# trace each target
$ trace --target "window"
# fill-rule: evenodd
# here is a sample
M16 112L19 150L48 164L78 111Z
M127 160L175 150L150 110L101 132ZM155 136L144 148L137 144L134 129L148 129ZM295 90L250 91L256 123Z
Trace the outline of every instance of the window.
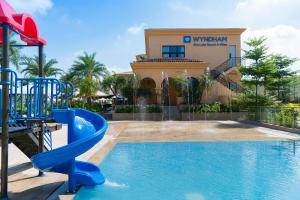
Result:
M162 49L162 54L163 58L184 58L185 56L185 46L163 46Z
M230 81L229 84L229 89L232 91L236 91L237 89L237 83L232 81Z

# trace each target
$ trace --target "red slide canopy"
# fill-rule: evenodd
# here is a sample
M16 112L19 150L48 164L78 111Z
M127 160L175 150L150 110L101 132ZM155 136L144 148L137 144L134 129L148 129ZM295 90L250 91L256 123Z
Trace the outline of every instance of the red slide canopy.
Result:
M5 1L7 0L0 0L0 24L1 24L5 23L9 25L15 30L21 34L20 39L29 45L36 45L36 43L40 43L41 44L46 45L46 41L43 39L39 37L38 28L32 16L28 14L22 14L16 13L16 11ZM2 36L2 27L0 27L0 43L1 45L3 41Z

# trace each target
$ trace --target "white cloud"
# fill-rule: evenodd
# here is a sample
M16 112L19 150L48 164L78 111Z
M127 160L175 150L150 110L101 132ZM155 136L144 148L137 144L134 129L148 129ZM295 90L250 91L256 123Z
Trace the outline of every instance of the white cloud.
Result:
M40 14L46 14L48 10L52 8L53 6L53 1L51 0L8 0L8 3L18 12L23 12L33 14L39 13Z
M287 55L287 56L291 57L298 58L300 59L300 45L299 47L300 41L300 29L298 29L292 26L284 25L278 25L270 28L253 30L249 29L242 35L242 40L245 41L251 38L263 36L265 36L267 39L266 43L269 48L270 53ZM298 62L292 67L294 71L300 69L299 62ZM243 49L245 49L246 48L244 42L243 45Z
M189 5L185 2L185 3L179 1L174 3L172 2L170 5L170 7L173 11L185 13L189 14L194 15L202 14L202 10L191 6Z
M251 23L255 24L271 22L275 23L281 21L292 20L291 16L294 16L294 14L297 14L300 6L300 0L240 0L236 5L234 18L239 21L243 21L249 24Z
M140 23L142 24L132 26L128 28L128 32L132 34L138 34L144 30L146 28L147 24L145 23Z
M236 8L238 12L239 11L252 11L263 10L272 7L276 7L281 6L285 4L296 2L295 0L241 0L243 1L239 1Z

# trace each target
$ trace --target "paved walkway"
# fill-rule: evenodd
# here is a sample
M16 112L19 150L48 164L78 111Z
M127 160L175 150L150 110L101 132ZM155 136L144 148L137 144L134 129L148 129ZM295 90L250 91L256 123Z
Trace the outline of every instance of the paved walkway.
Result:
M110 122L109 129L103 140L92 149L77 159L86 160L96 163L100 163L114 146L117 142L158 142L193 141L242 141L249 140L253 141L270 140L294 140L300 138L298 135L256 126L230 121L204 121L182 122L168 121L170 122ZM33 169L29 159L14 145L10 143L9 148L9 197L12 199L46 199L59 187L60 187L67 178L65 175L53 173L47 173L42 177L37 177L38 171ZM67 137L65 125L62 130L53 133L53 137L54 147L58 147L66 144ZM63 195L59 199L71 199L73 195Z
M9 175L8 179L9 181L8 190L10 199L46 199L49 195L49 191L54 191L67 179L64 175L52 173L46 173L45 176L38 177L38 170L34 169L29 158L24 154L11 142L9 145ZM66 135L66 127L63 127L63 129L55 132L53 132L53 148L55 148L65 144L67 136Z
M300 136L293 134L289 134L285 132L256 126L248 124L231 121L198 121L184 122L166 121L164 122L132 122L127 124L125 129L117 139L121 142L165 142L196 141L250 141L273 140L291 140L298 139Z

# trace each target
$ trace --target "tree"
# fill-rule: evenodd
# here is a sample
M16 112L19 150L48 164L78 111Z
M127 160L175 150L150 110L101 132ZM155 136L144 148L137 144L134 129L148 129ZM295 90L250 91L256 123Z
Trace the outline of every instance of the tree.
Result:
M297 74L294 75L290 78L292 79L291 84L291 92L292 98L290 99L293 99L293 102L299 102L299 92L296 91L299 91L300 85L300 76Z
M60 77L60 81L63 82L70 82L74 83L73 76L69 73L65 73Z
M177 76L173 79L174 81L173 82L177 97L178 96L182 96L185 98L185 102L191 104L195 104L200 103L204 92L208 92L206 91L213 85L213 81L211 77L208 75L205 75L205 74L197 78L181 76Z
M184 96L184 93L187 87L188 81L188 79L184 76L176 76L173 80L175 91L177 96L180 97Z
M260 106L272 106L279 103L273 96L264 95L260 95L256 96L253 92L252 94L240 94L237 96L233 98L233 104L232 102L233 109L238 110L246 110L250 109L251 110L252 105L255 105L257 100L258 100ZM257 112L256 106L255 109ZM255 116L258 117L260 116Z
M78 84L81 80L86 78L87 77L94 80L99 80L105 76L108 75L108 71L105 66L105 65L101 63L96 60L96 53L89 54L85 52L84 53L84 54L78 57L74 62L74 63L66 75L64 75L63 79L74 82L76 84Z
M267 86L269 83L269 76L274 72L275 68L268 58L270 56L266 53L268 49L265 44L266 38L262 37L258 38L251 39L245 43L249 46L249 50L244 50L244 59L248 60L248 65L244 66L242 66L240 70L243 76L243 83L247 86L254 86L255 88L255 92L256 106L258 106L258 90L259 86Z
M85 77L85 78L79 81L79 85L80 95L81 97L85 97L88 105L90 108L92 104L92 98L99 88L99 86L98 82L89 77Z
M38 56L31 57L27 57L25 56L21 58L20 65L26 66L25 68L21 70L21 73L24 73L24 76L29 77L38 77L39 75L39 60ZM54 59L50 59L49 61L46 61L46 55L43 55L44 63L43 67L43 71L44 77L55 77L63 74L63 70L61 68L57 67L54 66L58 64L58 61Z
M271 74L270 81L269 85L266 86L269 91L273 94L277 93L276 94L278 100L286 101L289 97L288 96L290 88L289 86L292 84L294 72L292 72L289 68L296 60L296 59L281 55L272 55L270 58L270 62L274 63L275 68L274 72Z
M67 73L62 76L60 80L63 81L70 81L75 84L75 86L79 88L80 92L80 96L85 97L87 100L88 106L91 106L91 99L99 89L100 79L104 77L104 76L108 74L108 72L104 64L101 63L96 60L96 53L89 54L85 52L84 53L84 54L76 58L78 59L74 61L74 62L72 66L68 71Z
M129 104L134 104L135 99L137 96L137 91L139 87L139 82L137 77L133 74L134 75L130 75L130 76L126 81L125 85L121 88L121 92L124 97L127 98L128 105Z
M117 96L118 93L120 93L121 89L125 86L126 82L125 78L114 73L114 74L104 77L103 81L102 82L102 87L104 90L104 91L108 92L110 91L113 95Z

